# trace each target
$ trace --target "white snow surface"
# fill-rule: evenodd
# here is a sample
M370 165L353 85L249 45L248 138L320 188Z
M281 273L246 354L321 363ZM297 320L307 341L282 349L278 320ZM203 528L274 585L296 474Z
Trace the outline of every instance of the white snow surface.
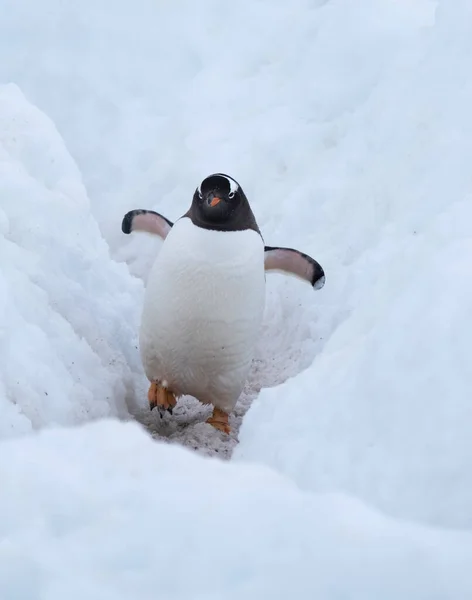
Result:
M291 476L302 488L326 491L348 491L391 514L444 526L472 528L472 370L469 358L472 335L472 181L468 165L472 156L472 83L464 74L470 70L472 10L470 2L440 2L434 28L421 32L374 83L359 105L352 108L344 133L332 151L337 159L325 153L317 157L317 190L329 184L317 209L311 248L318 246L327 270L327 281L317 313L323 330L331 314L340 319L309 369L284 385L261 394L244 423L237 456L265 463Z
M0 293L0 595L2 599L111 598L277 598L461 600L472 596L472 411L469 345L472 334L472 80L472 8L468 0L293 0L243 0L239 3L85 0L78 5L54 0L0 0ZM326 270L326 286L318 293L296 279L268 274L265 317L251 374L231 421L234 433L229 438L204 423L210 409L187 397L163 420L146 408L146 381L139 358L137 340L144 285L160 241L144 234L123 235L119 226L124 213L133 208L155 209L174 220L186 211L199 180L216 170L234 176L246 191L267 244L293 246L314 256ZM233 456L231 463L198 455Z
M108 248L90 211L90 205L79 171L50 119L29 103L14 84L0 86L0 430L2 438L29 432L40 427L55 425L70 425L105 416L127 416L140 381L141 366L136 359L134 346L129 342L136 337L137 318L135 304L142 297L142 286L128 274L123 266L111 261Z
M303 492L289 480L260 465L241 465L200 457L189 450L155 442L135 424L120 424L108 421L70 430L45 431L22 440L4 441L0 455L0 597L4 600L114 599L233 599L342 598L369 600L470 598L472 587L470 572L472 549L470 537L460 533L435 532L412 525L398 523L369 510L352 498Z

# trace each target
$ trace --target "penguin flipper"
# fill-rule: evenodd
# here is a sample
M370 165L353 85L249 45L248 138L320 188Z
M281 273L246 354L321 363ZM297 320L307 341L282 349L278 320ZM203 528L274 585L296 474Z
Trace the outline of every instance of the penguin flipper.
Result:
M310 283L314 289L319 290L325 285L325 274L323 269L317 261L308 255L291 248L265 246L265 271L278 271L285 274L290 274Z
M155 211L143 209L136 209L128 212L124 217L122 221L122 232L129 235L132 231L145 231L149 233L156 234L164 240L170 231L173 225L173 223L165 217Z

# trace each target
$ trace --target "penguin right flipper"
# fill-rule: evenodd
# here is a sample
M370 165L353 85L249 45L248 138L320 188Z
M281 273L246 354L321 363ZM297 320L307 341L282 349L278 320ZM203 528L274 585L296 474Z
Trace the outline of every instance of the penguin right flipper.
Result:
M165 217L155 211L143 209L136 209L128 212L124 217L122 221L122 232L129 235L132 231L145 231L149 233L156 234L164 240L167 236L173 226L173 223Z
M323 269L319 263L312 257L293 248L277 247L265 246L265 271L278 271L286 274L290 274L310 283L315 290L321 289L325 283L325 274Z

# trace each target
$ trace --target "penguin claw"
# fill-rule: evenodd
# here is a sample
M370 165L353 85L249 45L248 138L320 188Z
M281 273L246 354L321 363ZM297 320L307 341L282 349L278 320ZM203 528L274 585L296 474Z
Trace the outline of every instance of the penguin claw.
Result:
M229 415L223 411L215 407L212 415L206 422L211 425L216 429L224 433L229 434L231 433L231 429L229 423Z
M157 406L160 418L163 419L165 415L166 411L167 412L171 415L173 415L173 410L170 406L166 409L161 406ZM152 407L151 410L152 412Z
M162 419L163 414L167 409L172 415L172 411L176 404L176 399L173 393L159 383L157 382L152 382L148 392L148 397L149 405L151 412L154 408L158 408Z

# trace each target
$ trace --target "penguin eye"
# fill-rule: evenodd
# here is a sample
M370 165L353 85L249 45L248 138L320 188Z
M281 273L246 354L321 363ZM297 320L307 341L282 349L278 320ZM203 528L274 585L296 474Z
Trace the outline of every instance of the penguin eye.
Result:
M228 194L229 199L231 199L235 197L235 192L233 191Z

